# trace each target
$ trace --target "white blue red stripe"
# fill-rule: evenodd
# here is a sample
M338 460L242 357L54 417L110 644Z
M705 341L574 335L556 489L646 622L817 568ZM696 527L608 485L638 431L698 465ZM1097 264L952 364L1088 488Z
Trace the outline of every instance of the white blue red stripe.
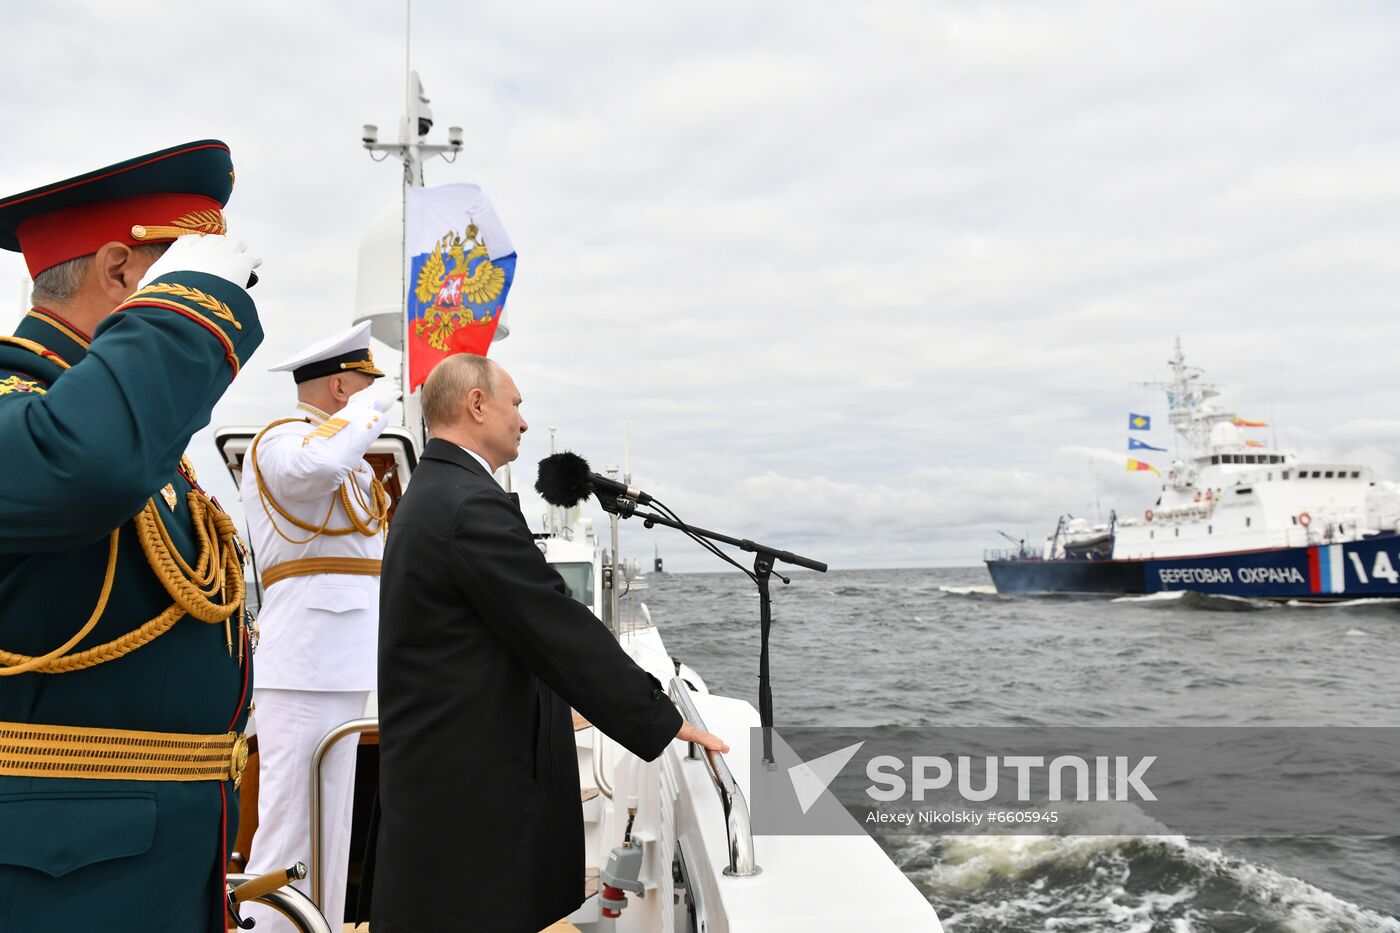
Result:
M1339 545L1329 545L1311 549L1309 563L1310 589L1316 593L1336 594L1346 592L1343 546Z

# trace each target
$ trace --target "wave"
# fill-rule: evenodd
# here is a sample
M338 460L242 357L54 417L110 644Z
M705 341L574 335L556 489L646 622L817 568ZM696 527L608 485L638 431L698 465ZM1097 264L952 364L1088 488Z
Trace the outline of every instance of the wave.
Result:
M994 585L966 585L962 586L950 585L941 585L936 589L944 595L949 596L976 599L1003 600L1007 598L999 594Z
M1363 608L1395 612L1400 610L1400 599L1392 598L1370 598L1339 601L1321 602L1314 602L1299 600L1290 600L1285 603L1290 608L1324 609L1328 610Z
M1173 608L1212 611L1245 612L1278 608L1277 604L1267 600L1219 594L1209 594L1192 591L1164 591L1145 595L1116 597L1112 602L1133 604L1146 608Z
M1340 929L1356 933L1400 933L1400 920L1353 903L1295 877L1173 834L1132 807L1115 814L1086 816L1077 826L1071 813L1061 831L1102 831L1099 835L1016 836L1012 835L954 835L906 840L893 846L893 855L940 912L949 933L976 933L1017 930L1094 931L1107 929L1145 933L1158 930L1202 931L1249 930L1258 933L1323 933Z

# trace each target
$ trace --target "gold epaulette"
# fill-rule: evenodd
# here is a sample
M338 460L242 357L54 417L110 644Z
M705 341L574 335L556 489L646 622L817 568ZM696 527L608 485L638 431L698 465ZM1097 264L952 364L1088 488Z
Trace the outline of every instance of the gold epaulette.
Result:
M346 419L333 418L327 420L305 435L301 446L305 446L315 439L329 439L350 423Z

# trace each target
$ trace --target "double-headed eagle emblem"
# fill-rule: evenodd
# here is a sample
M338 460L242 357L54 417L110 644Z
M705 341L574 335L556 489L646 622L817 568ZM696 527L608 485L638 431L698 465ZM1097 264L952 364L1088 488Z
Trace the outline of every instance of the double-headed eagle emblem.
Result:
M415 324L415 334L426 338L431 346L440 351L448 351L450 337L460 326L489 323L499 309L495 307L484 308L500 296L506 281L506 271L492 263L475 224L469 224L463 237L449 231L427 256L418 273L414 295L424 308L423 315Z
M43 386L36 382L17 375L13 375L0 381L0 395L15 393L28 394L45 394L46 390Z

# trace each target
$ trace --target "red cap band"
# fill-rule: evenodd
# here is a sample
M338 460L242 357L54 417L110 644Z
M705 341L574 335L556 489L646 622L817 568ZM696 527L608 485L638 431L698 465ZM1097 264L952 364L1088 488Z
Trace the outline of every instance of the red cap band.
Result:
M153 230L141 240L133 235L132 228L137 225L153 228L176 228L189 233L223 233L225 228L220 202L208 197L188 194L157 194L111 200L76 206L31 217L19 224L16 232L31 278L61 263L94 253L107 242L118 242L130 246L171 241L179 234L167 229Z

